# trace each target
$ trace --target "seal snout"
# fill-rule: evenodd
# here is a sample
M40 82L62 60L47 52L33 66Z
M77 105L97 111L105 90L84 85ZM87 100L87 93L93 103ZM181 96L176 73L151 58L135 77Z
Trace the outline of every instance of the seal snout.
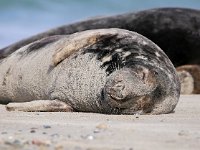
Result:
M104 91L104 95L106 100L110 106L118 108L123 108L127 106L124 106L124 102L126 102L128 97L129 97L130 93L131 93L129 89L130 89L128 83L130 80L130 76L126 70L118 70L114 72L113 72L108 79L105 86Z
M147 104L151 103L148 98L154 91L156 87L156 84L154 84L154 78L148 69L144 70L141 70L141 68L123 68L112 73L108 79L104 88L104 97L106 102L113 108L117 108L123 111L127 110L125 111L132 113L142 110L149 110L149 108L146 108Z
M125 89L125 85L126 84L122 83L122 81L120 81L114 85L113 86L108 88L107 91L107 92L110 96L112 98L118 101L123 100L127 95L126 96L125 92L123 92Z

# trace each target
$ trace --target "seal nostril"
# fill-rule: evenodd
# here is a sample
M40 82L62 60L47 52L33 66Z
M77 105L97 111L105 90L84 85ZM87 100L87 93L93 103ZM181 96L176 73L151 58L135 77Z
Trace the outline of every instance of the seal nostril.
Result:
M125 92L123 92L125 88L125 85L120 83L117 84L112 87L108 88L107 92L110 96L112 98L116 100L121 100L125 98L124 94L123 93Z
M123 90L125 87L125 85L120 83L118 84L117 84L113 87L118 89L120 90Z

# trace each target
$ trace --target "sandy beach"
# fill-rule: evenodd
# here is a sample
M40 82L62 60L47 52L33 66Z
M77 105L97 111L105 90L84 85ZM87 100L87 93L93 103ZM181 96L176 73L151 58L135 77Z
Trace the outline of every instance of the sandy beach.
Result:
M0 150L14 150L18 149L22 150L37 149L42 150L51 149L60 150L69 149L80 150L84 149L91 150L98 150L102 149L107 150L149 150L153 149L166 150L199 150L200 146L200 95L182 96L176 108L174 113L169 114L157 115L109 115L89 113L75 113L53 112L10 112L6 111L4 106L0 104Z

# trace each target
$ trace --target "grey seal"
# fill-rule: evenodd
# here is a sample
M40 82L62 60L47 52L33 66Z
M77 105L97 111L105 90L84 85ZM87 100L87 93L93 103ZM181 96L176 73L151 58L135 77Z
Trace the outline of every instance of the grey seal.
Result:
M155 44L143 36L137 33L121 29L98 29L79 32L71 35L55 36L48 37L29 44L15 51L7 57L2 59L0 63L0 103L7 103L7 110L36 111L67 111L90 112L112 114L133 114L137 113L144 114L159 114L172 112L176 106L178 102L180 94L180 83L173 65L165 53Z
M180 66L176 68L177 71L180 79L181 85L181 94L200 94L200 65L182 65L184 66Z

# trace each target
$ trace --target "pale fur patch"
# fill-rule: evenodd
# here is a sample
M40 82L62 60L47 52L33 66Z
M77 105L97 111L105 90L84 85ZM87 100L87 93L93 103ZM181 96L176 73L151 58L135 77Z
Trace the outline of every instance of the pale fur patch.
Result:
M102 58L102 63L108 62L112 60L112 56L110 55L106 56Z
M131 52L129 51L125 52L124 52L122 56L124 58L125 58L130 55L131 55Z
M161 57L161 55L157 52L155 52L155 53L157 57Z
M148 59L146 57L141 55L142 56L136 56L135 58L146 60Z
M189 72L182 70L184 71L178 71L178 75L181 83L181 94L192 94L192 93L194 89L194 80L192 76Z
M122 52L124 50L122 49L117 49L114 51L118 52Z
M53 56L53 65L55 66L63 60L70 56L73 53L77 51L81 48L91 45L97 42L98 38L99 38L98 35L92 35L94 36L84 37L86 36L81 36L74 38L70 39L67 43L67 44L60 47Z
M78 51L82 48L84 48L88 46L92 45L100 41L105 37L113 36L112 34L108 35L109 34L103 34L99 32L100 33L94 32L93 33L87 34L80 34L77 36L71 36L73 37L69 38L69 41L68 41L61 46L60 47L55 53L53 56L53 65L55 66L65 59L69 57L72 54Z
M144 45L145 45L149 44L145 41L142 41L143 46Z

